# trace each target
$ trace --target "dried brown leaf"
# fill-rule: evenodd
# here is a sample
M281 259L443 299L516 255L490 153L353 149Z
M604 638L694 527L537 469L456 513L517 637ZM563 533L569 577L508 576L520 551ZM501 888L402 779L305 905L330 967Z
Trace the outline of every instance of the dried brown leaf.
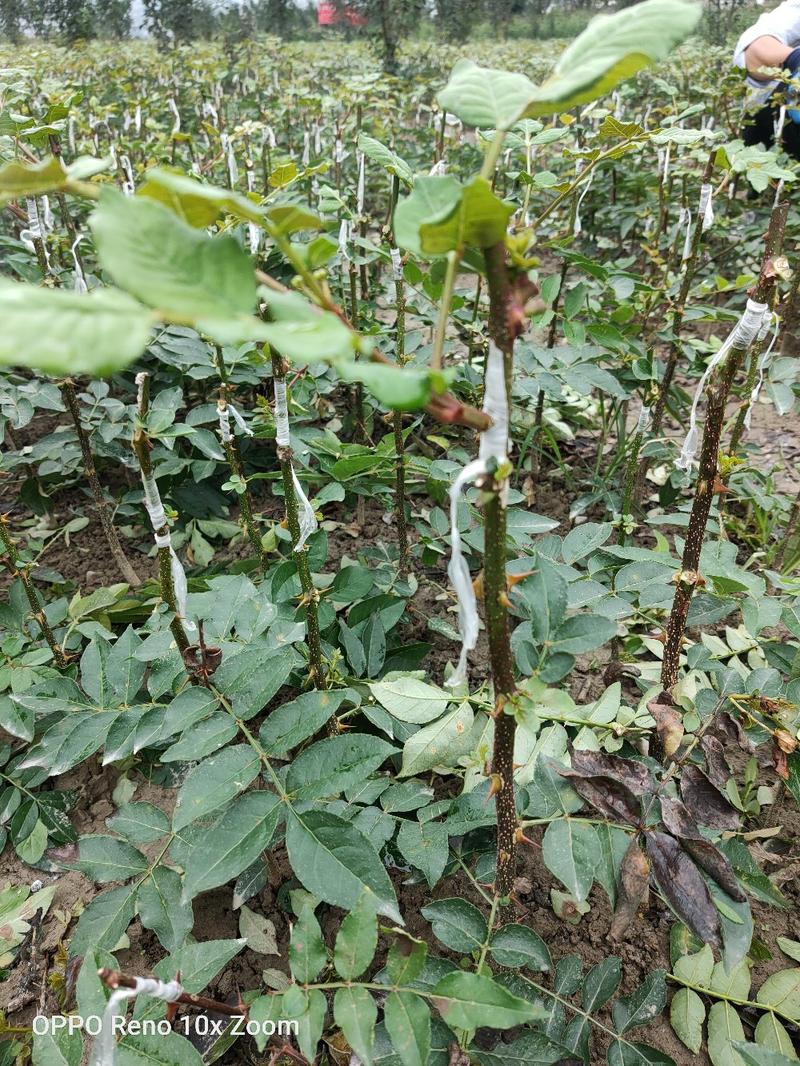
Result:
M570 779L572 786L580 796L612 820L625 822L632 825L639 825L641 818L641 812L639 800L627 787L616 780L606 777L585 777L567 767L558 767L559 774Z
M719 915L713 903L706 883L693 861L682 849L677 840L670 835L658 832L650 832L646 834L647 848L656 881L668 902L678 916L702 941L719 948L721 943Z
M683 768L680 783L681 796L691 816L701 824L712 828L733 830L739 827L739 813L712 783L707 775L697 766L689 765Z
M646 854L642 851L637 838L634 838L628 848L621 864L618 898L610 929L611 939L621 939L647 896L651 864Z
M661 693L659 697L648 702L647 709L655 720L658 737L665 756L670 758L679 748L684 736L684 728L680 712L676 709L667 693Z
M718 738L706 733L700 740L700 744L706 759L706 771L710 780L719 789L724 790L726 784L731 775L731 772L725 757L723 744Z
M640 797L655 790L656 783L649 769L642 763L636 760L583 749L575 749L571 751L572 776L593 777L605 777L616 781L623 785L636 796Z

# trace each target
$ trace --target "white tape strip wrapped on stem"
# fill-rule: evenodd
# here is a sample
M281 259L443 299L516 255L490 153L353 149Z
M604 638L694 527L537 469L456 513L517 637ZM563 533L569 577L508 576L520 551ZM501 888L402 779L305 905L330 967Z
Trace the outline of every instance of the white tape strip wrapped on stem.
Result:
M765 315L763 327L758 337L758 341L762 342L771 328L773 329L773 334L768 346L759 357L757 368L758 377L749 397L748 406L744 420L744 426L749 431L751 425L752 411L759 398L765 380L766 374L772 360L772 354L779 335L780 321L777 315L773 313Z
M714 220L713 197L713 186L709 183L705 183L701 185L698 209L699 216L702 220L702 228L703 232L707 231L713 224Z
M692 241L692 216L690 208L686 207L681 207L677 225L677 231L679 232L682 226L685 226L685 232L683 249L682 254L682 261L686 261L690 257Z
M467 656L476 646L479 630L479 622L476 597L468 565L462 550L462 542L458 522L458 506L463 490L478 478L506 460L508 445L508 407L503 353L491 342L486 368L483 411L491 417L492 425L481 434L478 458L465 466L460 472L450 490L451 557L448 567L448 575L456 593L460 632L462 645L457 668L447 683L453 688L466 682Z
M304 492L293 465L290 459L289 463L297 508L298 513L299 535L297 542L293 546L293 551L298 552L302 550L307 540L318 529L318 523L313 509ZM275 381L275 402L276 444L280 447L290 448L290 437L286 386L284 381Z
M713 372L727 357L733 349L746 351L756 339L763 328L765 317L771 314L766 304L761 303L748 299L746 307L741 317L710 362L701 379L694 396L691 409L689 428L681 453L675 464L680 469L689 470L695 457L699 441L699 433L697 425L697 414L698 406Z
M94 1043L90 1059L89 1066L115 1066L116 1056L116 1041L114 1027L114 1020L121 1006L140 994L149 996L167 1003L175 1003L185 991L178 981L163 982L156 979L136 977L134 988L121 987L114 990L108 1000L103 1013L100 1032Z

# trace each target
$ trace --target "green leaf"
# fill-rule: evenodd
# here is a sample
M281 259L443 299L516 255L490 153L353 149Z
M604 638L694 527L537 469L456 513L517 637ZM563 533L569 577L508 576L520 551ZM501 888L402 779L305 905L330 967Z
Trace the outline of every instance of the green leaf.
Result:
M243 791L255 778L260 770L260 761L249 745L242 744L230 747L206 759L191 770L180 787L173 816L173 830L178 831L197 819L211 813Z
M359 899L352 911L343 920L336 938L334 950L334 963L337 973L345 980L351 981L361 976L372 960L377 946L377 919L371 895L364 893Z
M222 885L233 879L254 862L270 843L282 812L282 805L276 794L260 791L249 792L235 800L216 823L192 847L185 862L184 897L190 899L202 892Z
M508 221L514 210L514 206L498 198L494 193L490 182L481 177L476 177L462 189L459 200L447 212L421 222L419 228L419 237L421 249L425 254L434 256L443 255L460 247L486 248L504 240Z
M232 958L244 948L246 943L245 939L229 939L227 940L211 940L186 945L179 951L162 960L156 966L154 972L163 979L170 979L178 969L181 974L181 982L188 993L197 994L203 991Z
M612 620L598 615L580 614L569 618L561 625L552 640L551 653L560 652L568 652L572 654L580 654L591 651L605 643L615 636L618 625Z
M327 956L319 924L314 914L314 905L309 901L302 909L291 929L289 949L289 962L291 973L297 982L305 984L313 982L327 961Z
M533 637L537 644L542 645L551 640L563 621L566 613L568 600L568 586L565 579L552 564L543 558L537 560L536 572L520 584L519 592L524 598L530 614Z
M400 777L411 776L440 765L454 765L459 756L467 753L471 745L471 732L474 721L474 713L469 701L462 701L441 718L417 731L404 743Z
M584 31L560 56L550 77L532 92L525 114L532 117L557 113L598 98L609 92L621 81L665 58L671 50L694 29L702 14L701 5L680 0L647 0L613 14L596 16Z
M621 977L621 966L619 957L610 956L590 969L584 980L581 995L582 1008L588 1013L596 1013L613 996L619 985Z
M438 899L421 909L422 916L431 923L434 936L452 950L467 953L480 949L488 937L488 926L482 914L474 905L463 899L457 898Z
M374 1042L375 1025L377 1020L377 1007L371 994L366 988L358 985L336 989L333 1005L334 1020L341 1029L351 1049L365 1066L372 1066L372 1054Z
M567 1053L565 1049L552 1041L542 1033L527 1031L511 1043L498 1042L491 1051L470 1048L470 1053L481 1066L555 1066L565 1060Z
M403 676L387 681L376 682L369 685L370 691L377 701L391 714L402 721L418 724L423 724L429 722L443 714L452 698L451 694L438 687L409 676Z
M31 197L61 189L66 185L67 173L61 160L53 156L48 156L40 162L31 165L12 160L0 168L0 204L5 204L17 199Z
M285 992L283 997L288 1017L292 1017L298 1022L297 1042L301 1051L309 1062L315 1061L317 1046L322 1035L327 1004L324 994L318 989L303 991L293 985Z
M413 185L413 171L407 162L377 139L360 132L358 138L358 148L368 158L382 166L391 174L396 176L408 186Z
M796 1059L790 1058L784 1054L768 1048L738 1041L733 1041L734 1049L746 1066L792 1066Z
M565 562L570 565L585 558L608 540L614 528L612 522L600 523L588 522L572 529L566 536L562 544L562 556Z
M699 995L690 988L680 988L674 994L670 1007L670 1022L676 1035L692 1053L698 1054L702 1048L703 1036L702 1028L706 1015L706 1010L703 1002Z
M202 183L182 173L160 168L155 168L148 171L143 182L137 191L137 195L157 201L168 208L184 222L195 228L206 228L215 223L223 213L258 224L263 223L265 212L251 200L235 192Z
M743 1060L733 1046L733 1041L744 1041L744 1031L739 1016L731 1004L719 1001L711 1006L708 1017L708 1053L713 1066L742 1066Z
M133 919L135 911L137 894L136 887L124 886L101 893L94 897L80 916L77 926L70 941L69 949L72 956L84 955L91 950L113 950Z
M319 741L304 750L291 763L286 779L286 788L295 801L304 801L337 795L346 789L364 780L398 749L377 737L367 734L344 734Z
M172 869L159 865L143 883L138 894L138 913L143 926L154 931L165 950L171 953L178 951L183 945L194 924L194 918L191 903L182 898L182 884L180 876Z
M333 367L344 382L362 382L380 403L392 410L418 410L430 401L433 396L443 394L454 376L450 370L440 371L429 368L404 367L365 362L353 362L350 358L333 361Z
M614 1004L613 1011L614 1024L618 1033L623 1035L632 1029L652 1022L664 1009L666 1002L666 970L654 970L647 975L637 989L628 997L619 997Z
M259 738L266 754L270 756L283 756L305 740L319 731L336 712L344 699L344 692L312 690L300 695L295 699L272 710L260 729Z
M261 324L259 337L273 344L285 358L296 361L301 367L311 363L327 363L341 359L352 359L361 346L359 339L339 317L316 307L298 293L281 294L270 290L263 290L260 294L270 308L271 322Z
M443 1019L450 1027L470 1030L485 1026L497 1029L507 1029L542 1017L546 1014L542 1009L512 994L489 977L462 971L455 971L448 974L439 981L433 990L434 1002Z
M216 687L229 699L237 716L247 720L261 711L285 683L293 669L301 662L300 656L290 645L273 651L263 643L256 643L248 646L224 662L215 675Z
M609 1066L675 1066L675 1062L670 1056L659 1050L644 1044L636 1043L624 1043L620 1041L615 1041L609 1046L607 1059Z
M709 945L705 944L701 950L693 954L680 956L676 959L673 969L675 975L693 985L704 987L708 987L714 967L714 960L713 953Z
M123 369L141 355L148 343L155 320L151 312L123 293L106 288L86 295L3 280L0 284L0 319L4 325L0 333L0 364L32 368L47 374L104 377Z
M452 71L447 85L438 94L438 102L442 108L453 113L468 125L484 128L508 130L523 116L529 103L536 94L536 86L524 75L480 66L469 59L458 60Z
M786 1028L773 1012L768 1011L761 1016L754 1032L756 1043L773 1051L778 1052L793 1061L797 1062L797 1056L795 1052L792 1040Z
M203 1066L203 1060L200 1054L188 1040L175 1031L164 1035L141 1034L137 1035L124 1035L117 1045L116 1058L116 1066Z
M545 833L542 846L542 855L545 865L565 886L580 903L585 902L593 883L596 869L602 858L600 843L592 825L565 818L550 823Z
M449 855L449 836L444 823L433 821L421 823L409 820L403 820L396 839L398 849L405 860L423 873L429 886L433 887L442 877Z
M83 1043L79 1031L71 1032L62 1029L56 1032L35 1033L33 1037L32 1054L32 1066L80 1066L83 1049ZM9 1063L13 1060L8 1058Z
M399 246L408 250L419 257L425 257L421 241L421 227L446 217L459 207L463 187L457 179L449 175L436 176L422 175L417 177L411 194L398 202L394 217L395 236Z
M411 992L400 991L390 993L384 1005L384 1021L394 1049L404 1066L427 1066L431 1042L431 1020L429 1008L423 1000Z
M766 1007L778 1009L794 1021L800 1022L800 968L793 968L780 971L770 976L759 988L756 998L758 1002Z
M212 238L184 223L162 204L148 198L130 197L105 189L98 206L89 219L102 267L118 285L171 320L221 320L249 315L256 306L256 283L251 262L234 237L227 235Z
M143 854L130 844L110 836L98 834L81 838L79 845L79 859L71 866L84 873L97 883L125 880L147 870L148 864Z
M314 810L301 813L293 811L287 822L286 844L292 869L306 889L321 900L348 910L354 909L364 891L370 895L376 912L402 924L392 883L378 854L367 839L355 826L332 814Z
M517 923L511 923L500 928L493 936L490 947L490 951L495 960L502 966L514 968L525 967L535 971L549 971L552 966L552 961L548 948L542 939L530 927Z

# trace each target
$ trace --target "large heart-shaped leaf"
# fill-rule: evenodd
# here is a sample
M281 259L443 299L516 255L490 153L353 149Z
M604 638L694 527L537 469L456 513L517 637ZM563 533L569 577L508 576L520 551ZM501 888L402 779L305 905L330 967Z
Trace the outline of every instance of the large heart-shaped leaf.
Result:
M525 75L483 67L467 59L458 61L452 71L448 83L438 94L438 101L441 106L456 115L469 125L494 129L509 129L521 117L536 91L536 86Z

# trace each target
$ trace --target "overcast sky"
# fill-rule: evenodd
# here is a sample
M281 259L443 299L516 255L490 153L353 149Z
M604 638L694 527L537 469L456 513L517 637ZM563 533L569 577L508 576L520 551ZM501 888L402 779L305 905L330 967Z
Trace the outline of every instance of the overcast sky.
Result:
M143 18L143 4L142 0L132 0L132 19L134 27L141 26ZM313 0L294 0L301 7L306 7L315 1ZM216 0L217 5L222 8L227 7L231 0Z

